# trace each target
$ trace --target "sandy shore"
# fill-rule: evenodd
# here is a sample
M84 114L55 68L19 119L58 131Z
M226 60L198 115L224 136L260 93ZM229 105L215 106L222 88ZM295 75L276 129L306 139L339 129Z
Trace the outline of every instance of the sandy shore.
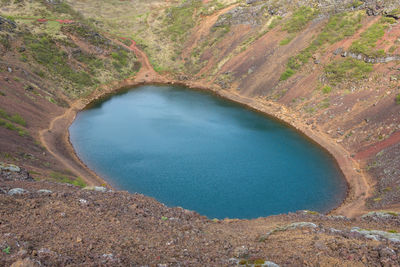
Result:
M176 81L167 77L161 76L153 70L145 54L133 44L129 48L135 53L142 64L142 68L134 78L101 86L91 95L86 98L78 100L70 104L71 107L65 111L65 113L53 119L50 124L48 129L44 129L39 132L40 140L47 150L50 153L69 169L85 180L88 185L102 185L109 186L106 181L85 165L77 156L69 139L69 127L75 119L77 113L95 101L98 101L119 91L137 86L148 84L173 84L185 86L194 89L204 90L214 92L216 95L235 102L262 113L287 124L306 136L318 144L330 153L335 159L344 175L348 185L348 190L346 198L340 206L330 213L344 215L348 217L354 217L366 212L365 204L365 200L370 196L372 184L369 178L361 169L358 162L351 157L349 152L321 131L318 127L313 129L298 118L289 110L285 106L259 98L249 98L227 90L222 90L212 85L205 82L195 81Z

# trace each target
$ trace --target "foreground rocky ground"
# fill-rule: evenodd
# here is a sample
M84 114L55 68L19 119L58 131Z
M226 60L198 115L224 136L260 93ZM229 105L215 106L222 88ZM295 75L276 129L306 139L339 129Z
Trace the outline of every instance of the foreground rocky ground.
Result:
M400 266L400 214L390 212L371 213L359 218L351 219L339 216L328 216L309 211L301 211L294 213L253 220L211 220L194 212L179 208L169 208L153 199L142 195L117 192L101 187L94 187L83 189L70 185L48 182L33 182L26 170L15 168L7 168L3 165L0 177L0 266L7 266L90 266L234 266L238 265L275 266Z

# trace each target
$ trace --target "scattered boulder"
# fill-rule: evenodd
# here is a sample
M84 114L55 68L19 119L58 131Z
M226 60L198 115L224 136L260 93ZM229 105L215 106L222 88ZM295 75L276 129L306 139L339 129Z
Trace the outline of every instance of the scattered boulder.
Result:
M21 188L14 188L8 191L8 195L20 195L25 194L30 192L26 190Z
M30 175L28 171L23 168L20 167L12 164L8 164L3 162L0 162L0 181L33 181L33 179Z
M357 227L353 227L350 232L355 233L357 233L365 237L365 238L380 241L385 240L396 243L400 243L400 233L394 233L378 230L360 229L362 228Z
M107 192L108 190L107 188L99 186L88 186L82 189L85 190L89 190L99 192Z
M0 163L0 170L4 171L15 172L19 172L22 170L17 166L12 164Z
M247 247L245 246L241 246L234 249L234 256L240 258L247 258L249 255L249 251Z
M52 194L53 192L53 191L45 189L41 189L37 191L37 193L42 194Z

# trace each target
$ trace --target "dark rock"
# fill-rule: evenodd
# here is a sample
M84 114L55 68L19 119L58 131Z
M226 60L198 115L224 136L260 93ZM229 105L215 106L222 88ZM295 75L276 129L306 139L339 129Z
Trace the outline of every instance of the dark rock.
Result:
M336 49L333 53L334 55L338 55L343 53L343 47L340 47Z
M2 31L13 32L13 31L17 26L15 22L13 21L0 16L0 31Z

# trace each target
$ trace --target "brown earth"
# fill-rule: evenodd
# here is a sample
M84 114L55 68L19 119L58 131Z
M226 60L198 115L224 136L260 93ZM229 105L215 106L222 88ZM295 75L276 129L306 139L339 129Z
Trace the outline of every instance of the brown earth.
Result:
M400 243L386 239L372 240L349 230L353 227L384 230L394 234L400 230L399 216L391 214L382 216L359 217L367 212L366 201L380 190L379 178L386 170L384 165L377 176L367 168L367 163L383 150L385 159L398 152L393 150L400 141L398 129L400 108L392 100L399 82L388 77L397 74L398 62L374 65L374 74L379 77L368 77L367 82L347 83L333 91L329 96L323 95L315 89L323 78L323 65L342 57L331 53L340 47L348 48L355 39L380 17L366 17L362 27L355 35L325 49L325 53L317 56L321 63L311 62L288 81L279 82L279 78L289 57L306 47L323 26L324 20L314 21L288 45L279 47L279 42L288 36L279 27L267 32L245 50L232 56L233 51L255 30L247 25L232 26L231 31L215 45L218 53L206 48L201 58L206 63L198 75L182 81L167 73L162 75L154 71L145 53L133 42L129 47L115 38L114 42L134 52L143 67L134 77L102 86L86 97L72 101L56 93L58 105L43 97L51 86L33 73L23 68L7 53L0 63L4 71L0 73L0 89L7 97L0 96L0 104L6 111L21 114L27 121L28 136L22 137L16 132L0 127L0 142L2 161L13 162L30 170L37 180L55 171L81 177L90 185L108 185L80 161L69 141L68 128L78 112L92 103L118 91L144 84L179 84L194 88L212 91L218 95L274 117L292 126L322 146L336 159L349 185L349 191L343 204L330 214L346 215L352 219L300 211L295 214L274 216L252 220L225 220L216 222L181 208L169 208L148 197L120 192L96 192L54 183L4 180L4 173L0 173L0 247L3 251L0 265L8 265L21 259L46 265L72 266L81 265L106 266L158 264L193 266L221 266L236 265L238 260L270 260L284 266L399 266ZM189 39L184 50L184 55L189 56L192 51L209 32L218 17L234 7L229 7L209 17L205 17ZM266 237L267 232L294 222L312 222L317 225L276 231ZM330 107L311 114L304 110L309 106L316 107L325 97L330 99ZM224 89L214 83L229 71L233 77L231 85ZM400 207L395 197L386 202L381 202L376 207L400 211ZM11 196L3 193L17 187L26 189L29 193ZM384 38L394 41L400 28L397 24ZM26 88L27 80L35 86L35 94ZM52 193L38 194L37 189L50 189ZM82 43L78 46L93 50L89 45ZM388 45L383 41L378 45L387 49ZM215 66L224 61L220 69ZM7 73L8 66L14 70ZM23 78L23 85L17 78Z
M400 222L397 216L384 217L376 216L354 219L342 217L328 216L302 211L295 213L251 220L210 220L194 212L178 208L169 208L151 198L141 195L124 192L99 192L88 190L81 190L75 187L47 182L3 181L1 185L2 190L8 190L12 188L23 188L29 191L21 195L10 195L0 194L0 249L10 248L8 253L3 252L0 263L3 267L22 260L32 263L25 266L104 266L166 266L228 266L235 266L240 262L245 263L271 261L283 266L399 266L400 241L388 241L383 238L378 241L367 238L351 229L355 227L367 229L377 229L389 232L400 231ZM38 194L39 189L52 190Z

